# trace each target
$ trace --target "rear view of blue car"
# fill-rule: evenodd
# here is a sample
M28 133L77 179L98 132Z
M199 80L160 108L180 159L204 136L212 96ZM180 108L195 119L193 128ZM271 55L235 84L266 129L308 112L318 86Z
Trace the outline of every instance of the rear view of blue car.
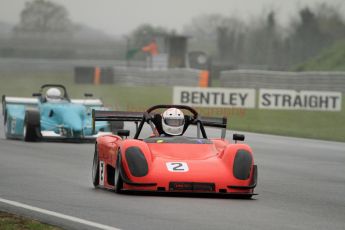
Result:
M66 140L75 141L92 140L101 135L111 133L123 128L123 122L112 123L104 121L98 123L94 130L92 126L92 109L103 110L107 110L100 99L92 99L92 94L85 94L86 99L70 99L64 86L55 84L46 84L41 87L39 92L33 94L33 97L11 97L3 95L2 99L5 133L6 139L20 139L26 141L55 140Z

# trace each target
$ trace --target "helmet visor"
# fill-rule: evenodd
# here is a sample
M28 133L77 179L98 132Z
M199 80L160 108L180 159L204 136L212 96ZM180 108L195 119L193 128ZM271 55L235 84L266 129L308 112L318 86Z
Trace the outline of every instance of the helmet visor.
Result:
M169 126L176 127L184 125L184 119L180 118L165 118L164 120L165 124Z

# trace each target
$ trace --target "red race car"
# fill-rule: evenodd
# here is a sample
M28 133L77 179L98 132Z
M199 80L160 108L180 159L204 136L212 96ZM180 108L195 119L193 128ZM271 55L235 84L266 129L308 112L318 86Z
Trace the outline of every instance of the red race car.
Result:
M93 109L93 125L98 121L130 121L135 123L136 132L133 138L128 138L130 130L119 130L117 135L106 135L97 138L95 148L92 172L92 178L94 186L113 190L117 193L130 190L137 191L175 192L208 193L237 195L246 198L252 197L257 183L257 167L254 163L253 154L250 146L236 142L244 140L244 135L233 134L234 143L225 140L227 118L201 117L192 107L181 105L158 105L150 108L145 112L99 111ZM222 128L221 138L208 138L204 127ZM153 134L141 139L144 125L150 127ZM196 126L194 137L186 136L186 130L192 125ZM167 110L163 113L158 111L163 109Z

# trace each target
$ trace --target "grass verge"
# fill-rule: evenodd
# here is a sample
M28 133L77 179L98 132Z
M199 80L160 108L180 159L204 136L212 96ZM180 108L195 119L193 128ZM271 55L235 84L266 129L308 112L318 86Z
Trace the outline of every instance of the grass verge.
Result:
M0 229L3 230L61 230L60 228L54 227L49 225L43 224L35 220L32 220L21 217L8 213L4 212L0 212Z
M321 52L320 51L319 55L297 66L292 68L293 70L300 71L345 71L345 40L342 40L337 42L330 47L325 49Z

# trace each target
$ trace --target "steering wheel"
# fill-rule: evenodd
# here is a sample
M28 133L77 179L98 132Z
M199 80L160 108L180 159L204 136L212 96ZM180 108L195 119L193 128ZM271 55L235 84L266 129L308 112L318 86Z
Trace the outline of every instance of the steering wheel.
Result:
M194 109L188 106L184 105L158 105L151 107L145 111L149 114L154 111L160 109L165 109L172 108L183 109L188 111L192 113L193 117L192 115L192 120L196 120L198 117L198 112Z

